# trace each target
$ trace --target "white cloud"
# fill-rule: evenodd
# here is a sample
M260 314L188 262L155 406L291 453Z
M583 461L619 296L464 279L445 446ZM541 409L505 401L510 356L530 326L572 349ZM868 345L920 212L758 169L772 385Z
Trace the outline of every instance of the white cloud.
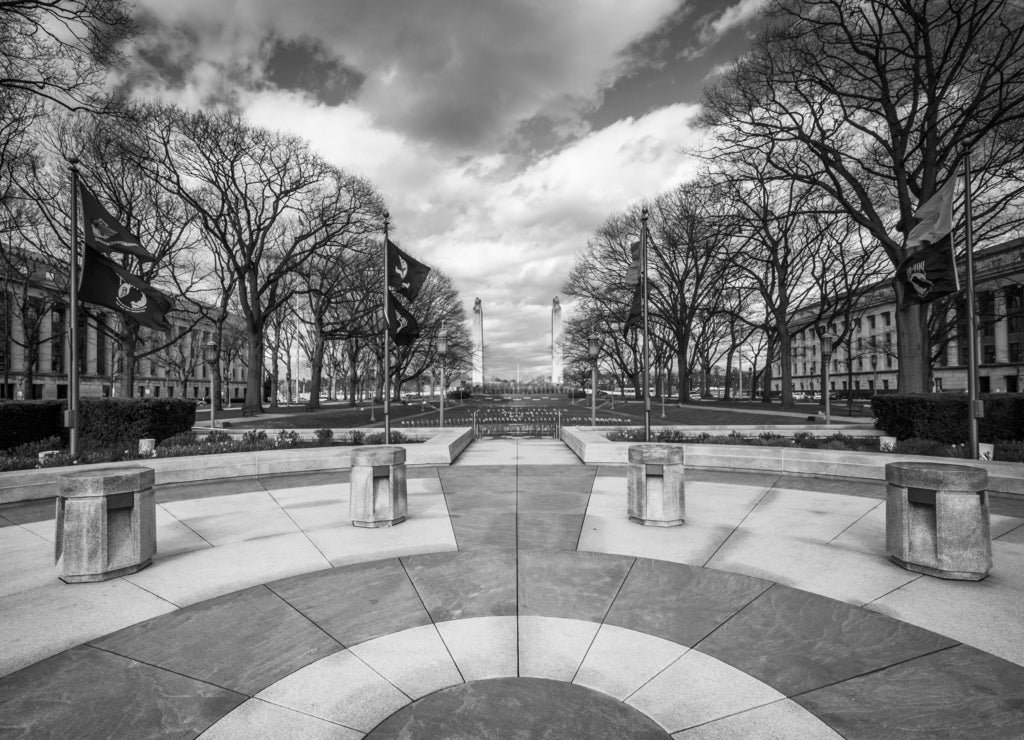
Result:
M716 18L708 23L701 31L700 40L703 45L710 45L733 29L744 25L756 18L766 0L739 0L736 4L729 6Z

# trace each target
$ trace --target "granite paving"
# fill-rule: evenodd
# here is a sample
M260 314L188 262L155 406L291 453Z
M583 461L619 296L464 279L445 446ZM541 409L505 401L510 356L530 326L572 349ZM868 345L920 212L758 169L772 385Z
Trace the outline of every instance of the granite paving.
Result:
M657 531L626 522L623 467L581 465L559 442L502 440L473 444L453 467L418 469L410 487L410 521L386 531L346 529L347 478L319 475L238 480L161 491L157 557L150 568L112 583L64 585L52 571L52 503L0 507L0 736L33 738L470 737L835 738L1024 737L1024 521L994 517L993 573L981 583L952 583L908 573L886 559L877 486L804 478L692 471L685 526Z

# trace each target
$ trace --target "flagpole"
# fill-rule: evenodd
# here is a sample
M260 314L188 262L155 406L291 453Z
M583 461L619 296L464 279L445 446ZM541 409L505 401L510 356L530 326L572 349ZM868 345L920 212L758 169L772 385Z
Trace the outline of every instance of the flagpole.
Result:
M388 304L389 298L389 272L388 255L389 225L389 212L385 210L384 215L383 280L383 309L385 319L383 337L383 399L384 431L384 445L390 444L390 348Z
M78 172L77 166L79 159L70 155L67 159L71 176L71 221L69 307L70 332L68 409L65 416L65 426L69 428L69 451L73 460L77 457L79 450L79 421L78 417L79 405L78 340L78 266L77 262L78 246Z
M970 145L964 147L964 168L966 276L966 304L968 335L968 394L969 408L968 413L969 449L970 459L977 460L979 456L978 419L984 417L983 402L978 399L978 364L977 359L978 345L974 274L971 178L970 155Z
M644 442L650 442L651 404L649 389L650 361L649 325L648 308L648 280L647 276L648 248L648 210L645 205L642 210L641 261L643 312L643 330L644 340L643 363L643 376L642 389L644 400Z

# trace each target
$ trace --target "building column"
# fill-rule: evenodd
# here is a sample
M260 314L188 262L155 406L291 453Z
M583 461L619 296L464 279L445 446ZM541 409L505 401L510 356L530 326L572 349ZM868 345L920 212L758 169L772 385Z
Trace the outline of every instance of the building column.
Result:
M1008 342L1008 327L1009 323L1006 317L1007 313L1006 298L1005 290L999 289L994 292L994 307L995 313L999 318L995 323L994 327L995 349L995 359L997 363L1005 363L1009 362Z

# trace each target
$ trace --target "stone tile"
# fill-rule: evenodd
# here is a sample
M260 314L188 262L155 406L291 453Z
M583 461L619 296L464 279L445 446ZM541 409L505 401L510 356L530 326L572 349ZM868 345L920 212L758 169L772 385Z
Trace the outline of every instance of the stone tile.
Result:
M262 491L196 500L187 500L164 503L164 508L176 518L213 545L217 545L297 532L298 528L268 493Z
M519 616L519 675L525 677L538 677L568 682L572 681L584 659L596 635L600 624L572 619L530 616Z
M79 646L31 666L0 680L0 717L6 736L40 738L128 738L193 737L246 699L242 695L90 647Z
M519 615L549 616L600 622L604 619L633 562L631 558L592 553L578 553L524 550L519 553Z
M769 684L788 696L804 692L950 646L951 640L908 624L827 598L776 584L696 646L698 650L717 658Z
M544 550L563 550L576 551L583 522L583 513L579 514L519 514L517 518L517 540L519 549Z
M787 490L776 485L758 504L744 520L741 526L743 532L764 535L777 535L783 531L788 539L827 543L863 516L880 504L873 499L802 490Z
M162 505L157 505L155 509L157 529L156 534L157 550L154 559L164 558L184 552L212 547L211 543L206 541L164 509Z
M778 691L745 673L700 652L691 650L670 665L627 699L626 703L645 713L670 732L676 732L784 698Z
M266 587L260 586L191 606L93 641L95 647L242 693L251 695L301 667L341 649L339 644Z
M298 533L233 543L182 553L161 559L150 567L123 579L139 586L179 606L195 603L243 588L286 577L325 568L332 565L304 534Z
M673 740L732 740L736 738L757 738L761 740L789 740L796 738L803 740L841 740L842 736L812 714L788 698L673 734Z
M516 545L516 531L517 521L516 516L511 510L507 513L496 514L491 512L479 511L456 513L451 514L451 524L459 550L499 550L514 549Z
M156 502L161 504L179 501L190 501L258 492L263 490L261 484L255 477L247 476L237 476L218 479L163 485L157 487L155 493Z
M434 622L473 617L500 616L515 616L517 597L516 584L516 560L514 551L476 551L472 552L444 553L403 558L403 562L416 590Z
M410 701L408 697L349 651L344 650L311 664L270 686L258 695L259 699L363 732L368 732L383 720Z
M476 513L484 513L496 515L515 513L517 508L517 494L513 491L506 492L462 492L445 494L445 500L448 511L453 515Z
M346 526L350 525L349 512L350 489L348 483L325 486L314 486L303 488L281 488L268 493L296 524L300 528L305 531Z
M0 596L24 591L54 582L57 576L54 564L54 545L22 526L13 525L0 528Z
M872 674L851 679L795 697L795 701L818 716L847 738L899 737L908 739L941 737L984 738L1024 738L1024 668L962 645L901 663Z
M517 495L517 512L521 515L525 514L534 515L573 515L581 517L585 514L590 495L589 488L585 493L567 492L563 490L536 492L520 490ZM556 481L551 485L557 488L560 484Z
M463 682L463 678L433 624L405 630L373 639L351 648L351 652L404 693L414 700L451 685Z
M55 517L55 498L50 498L0 505L0 527L46 521L53 521Z
M632 630L604 624L600 628L573 682L594 689L623 701L686 652L687 648L673 642Z
M980 582L953 581L923 576L869 604L870 609L929 629L1024 666L1024 538L1014 542L1014 531L993 542L993 567L988 577Z
M515 465L488 464L485 473L476 465L464 461L467 453L463 453L453 467L439 469L438 473L442 489L446 493L453 491L458 493L515 492L517 474Z
M339 642L349 647L383 635L430 623L430 618L399 559L388 559L316 572L268 584L270 589Z
M668 735L648 718L614 699L572 684L540 679L495 679L450 687L402 710L387 719L368 736L368 740L408 740L412 738L445 738L449 740L477 740L496 738L529 738L533 740L563 740L567 738L585 738L589 740L668 740Z
M516 617L479 617L437 623L436 627L465 681L472 681L518 675L518 623Z
M771 582L707 569L647 559L637 559L608 613L606 623L650 634L688 646L695 645L768 588Z
M89 640L175 609L174 605L121 579L85 584L63 584L54 575L51 583L44 586L0 597L0 675L7 674Z
M314 471L302 473L292 473L276 475L259 476L259 484L268 491L274 492L284 489L288 489L331 486L343 483L349 483L351 470L347 469L326 471Z
M305 530L307 536L330 561L335 566L384 558L453 550L457 548L454 532L441 495L422 493L408 496L408 513L406 521L393 527L375 528L352 527L348 514L347 497L340 510L344 512L343 518L337 525Z
M249 740L254 737L277 738L302 738L306 740L358 740L363 737L363 733L289 709L257 699L250 699L222 718L200 736L201 740Z

